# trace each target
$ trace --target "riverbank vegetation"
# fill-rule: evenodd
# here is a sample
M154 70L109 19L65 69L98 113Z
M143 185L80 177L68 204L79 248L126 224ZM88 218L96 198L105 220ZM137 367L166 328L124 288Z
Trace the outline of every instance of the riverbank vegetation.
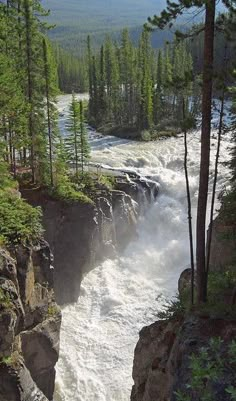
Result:
M66 142L58 127L58 113L56 103L57 96L60 92L58 86L57 59L54 51L47 37L47 33L50 29L45 19L48 14L42 7L39 1L26 0L20 1L14 0L0 3L0 23L1 27L0 46L0 92L1 96L0 105L0 242L6 244L33 241L42 236L41 217L40 210L33 208L19 197L19 189L41 190L53 198L69 202L77 201L88 203L94 203L86 193L86 185L85 172L89 157L90 150L84 117L84 104L76 100L75 95L72 96L70 114L67 124Z
M99 54L92 55L90 38L88 38L89 84L89 122L101 131L111 132L121 136L123 130L123 135L130 136L135 132L135 137L145 140L156 138L162 134L168 136L177 132L179 128L179 116L182 110L181 95L178 81L193 76L193 64L191 55L184 42L180 43L176 41L172 45L168 45L156 55L151 47L150 34L145 28L141 35L138 48L134 46L127 30L123 30L121 43L118 47L109 37L101 47ZM191 112L195 113L198 106L197 102L198 78L197 75L186 89L192 98Z

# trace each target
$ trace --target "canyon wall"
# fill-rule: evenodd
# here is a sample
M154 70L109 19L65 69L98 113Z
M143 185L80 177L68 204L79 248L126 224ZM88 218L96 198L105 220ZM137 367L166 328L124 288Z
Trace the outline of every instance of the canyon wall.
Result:
M55 301L53 286L53 277L52 256L49 246L44 240L37 244L29 247L23 246L11 249L11 253L1 248L0 253L0 401L50 401L53 397L55 377L55 365L58 359L59 351L59 338L61 319L61 313Z

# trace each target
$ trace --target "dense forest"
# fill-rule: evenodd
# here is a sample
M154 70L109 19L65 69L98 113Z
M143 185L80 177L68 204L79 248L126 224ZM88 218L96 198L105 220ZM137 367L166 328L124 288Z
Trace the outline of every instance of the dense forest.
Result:
M89 84L90 99L89 104L89 122L102 130L134 132L137 137L138 133L144 140L148 140L164 131L168 134L167 128L171 128L175 132L180 122L179 116L182 112L182 97L185 97L186 113L197 114L198 105L197 95L198 77L193 78L193 66L191 54L187 49L186 44L175 42L171 45L167 45L156 54L151 46L150 35L146 30L142 31L138 48L133 45L127 29L122 32L121 46L116 46L109 37L102 46L99 54L93 55L91 51L90 38L88 38ZM190 106L190 96L192 100Z
M1 99L0 122L0 182L1 210L0 215L1 239L5 241L14 235L17 242L22 236L28 236L26 226L31 223L28 214L36 215L37 211L32 209L22 200L12 197L11 190L17 184L12 178L17 178L22 185L38 185L44 188L56 197L78 199L90 201L79 189L78 179L78 164L80 172L89 156L89 148L87 142L87 134L84 121L84 112L83 105L78 103L73 96L71 104L72 110L68 125L68 137L70 141L66 145L58 128L58 114L56 106L56 97L59 93L58 85L57 58L46 35L49 28L43 19L47 14L38 1L27 0L21 1L12 0L0 5L0 20L1 30L0 47L1 51L0 60L0 85ZM69 169L69 164L76 165L76 174L77 180L72 181ZM15 227L11 225L15 215L19 215ZM32 219L32 231L36 229L35 219ZM22 217L25 222L20 222Z

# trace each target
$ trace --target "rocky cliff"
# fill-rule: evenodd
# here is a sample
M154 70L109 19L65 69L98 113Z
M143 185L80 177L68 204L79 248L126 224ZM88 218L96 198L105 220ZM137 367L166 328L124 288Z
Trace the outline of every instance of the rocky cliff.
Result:
M59 349L59 337L61 318L60 310L55 302L53 286L53 272L51 252L47 243L42 241L36 245L29 247L22 246L17 248L11 249L10 253L4 249L0 249L0 401L43 401L52 400L54 390L55 372L55 365L58 359Z
M122 250L137 234L136 227L138 217L158 194L158 185L150 180L141 178L134 174L124 174L116 177L115 188L111 190L101 187L94 197L94 205L88 203L68 202L56 200L39 191L22 191L24 197L34 206L41 206L43 211L43 225L45 229L45 237L49 244L54 255L55 277L55 287L56 299L60 304L77 301L83 274L92 269L94 265L105 258L111 258L115 256L117 251Z
M218 352L218 358L223 361L226 357L225 348L235 339L236 331L236 321L209 318L194 315L183 319L177 319L154 322L151 326L143 328L140 334L140 338L135 350L133 373L134 384L131 397L131 401L170 401L185 400L200 401L199 392L191 393L190 384L192 381L192 372L190 368L190 356L193 354L197 355L201 351L202 347L206 347L209 343L209 338L221 338L225 345ZM235 378L233 370L231 366L227 372L222 373L222 379L216 382L217 390L217 401L222 401L231 400L230 395L225 392L225 387L231 384ZM206 376L203 381L204 388L211 387L210 380ZM182 398L178 398L176 393L182 394Z

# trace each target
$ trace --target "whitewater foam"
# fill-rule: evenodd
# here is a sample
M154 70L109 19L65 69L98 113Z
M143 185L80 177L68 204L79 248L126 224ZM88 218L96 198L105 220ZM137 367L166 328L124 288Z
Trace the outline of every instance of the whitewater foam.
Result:
M160 193L156 201L145 216L140 218L138 229L139 236L136 242L130 243L124 253L115 260L107 260L86 275L81 286L81 294L77 303L66 307L62 310L63 317L61 335L61 348L60 359L57 366L56 401L129 401L132 384L132 368L134 347L138 339L138 332L143 326L153 322L157 313L162 307L163 298L157 297L161 294L167 297L174 295L177 289L177 281L180 273L189 262L188 228L187 221L185 183L183 165L183 138L171 138L164 141L147 143L133 142L110 137L102 137L92 130L89 135L92 146L92 162L118 168L128 168L143 176L147 176L160 183ZM189 136L189 166L191 193L193 202L193 221L195 221L197 196L200 144L198 131ZM222 188L228 174L227 167L221 163L218 190ZM228 159L229 135L222 142L221 162ZM62 98L64 113L68 99ZM212 168L214 161L214 153L212 153Z

